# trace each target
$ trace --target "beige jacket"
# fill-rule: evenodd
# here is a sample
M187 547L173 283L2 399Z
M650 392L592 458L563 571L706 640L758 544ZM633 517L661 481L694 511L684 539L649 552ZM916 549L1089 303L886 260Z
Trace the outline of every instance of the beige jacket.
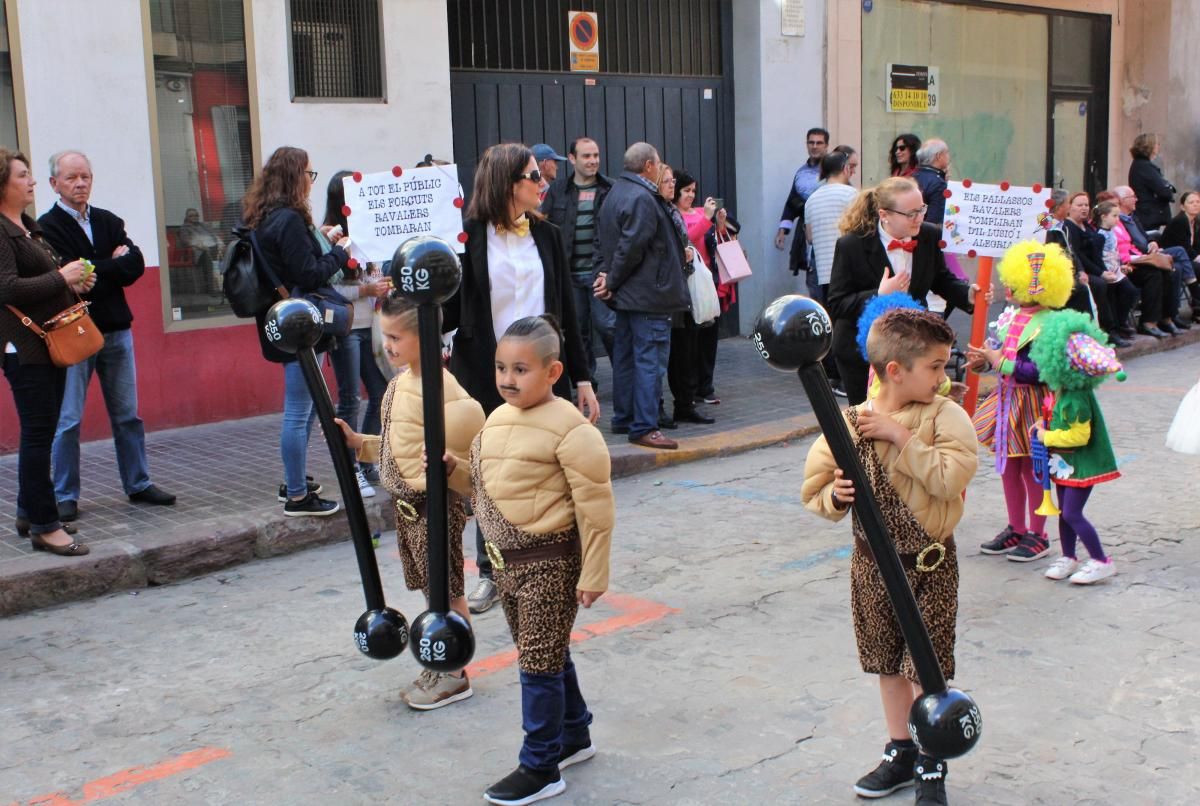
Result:
M526 410L503 404L488 417L480 438L480 482L505 519L523 531L535 534L549 534L578 526L582 545L582 571L578 587L582 590L604 592L608 586L610 542L615 519L615 509L610 473L610 456L602 435L568 400L559 398Z
M425 472L422 465L422 456L425 444L421 379L409 371L393 377L390 383L395 387L390 412L383 412L382 429L388 436L392 459L403 481L417 491L425 491ZM484 416L481 405L470 397L448 370L443 369L443 393L447 451L456 458L456 468L449 478L449 488L466 498L471 495L469 456L471 444L483 426ZM364 442L357 454L360 462L373 463L378 461L381 436L364 435Z
M874 448L894 487L931 537L942 542L950 536L963 514L964 504L962 493L978 469L977 440L971 419L958 404L939 395L931 404L912 403L890 416L914 434L902 451L891 442L874 440ZM801 497L806 508L830 520L839 521L849 510L837 510L832 500L835 463L826 440L822 435L811 448L806 461Z

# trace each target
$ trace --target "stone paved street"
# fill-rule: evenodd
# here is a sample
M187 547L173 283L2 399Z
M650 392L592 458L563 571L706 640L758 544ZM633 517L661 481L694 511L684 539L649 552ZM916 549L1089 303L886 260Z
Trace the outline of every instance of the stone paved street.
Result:
M412 713L397 696L419 670L409 654L381 664L354 650L350 628L363 606L351 547L340 543L181 582L28 613L0 621L1 804L469 804L513 766L520 739L519 688L503 617L497 608L477 618L475 698L433 713ZM801 509L798 493L808 440L619 479L612 594L581 615L575 658L593 712L597 758L567 771L563 804L677 804L854 803L851 784L877 761L884 738L876 685L858 670L848 611L849 525L828 525ZM1125 477L1098 490L1087 510L1119 567L1118 577L1089 589L1043 579L1047 560L1024 565L978 554L975 547L1005 525L999 480L988 464L969 490L967 514L958 531L962 572L957 684L976 696L986 725L976 752L950 764L949 793L954 804L1184 804L1200 799L1200 638L1200 511L1195 504L1200 458L1171 455L1161 444L1176 405L1200 374L1200 345L1131 360L1127 384L1108 383L1100 394ZM398 558L386 538L379 555L391 601L412 620L422 608L419 596L403 591ZM255 471L270 483L277 474L272 460ZM745 371L778 382L761 364ZM911 803L907 791L883 803Z

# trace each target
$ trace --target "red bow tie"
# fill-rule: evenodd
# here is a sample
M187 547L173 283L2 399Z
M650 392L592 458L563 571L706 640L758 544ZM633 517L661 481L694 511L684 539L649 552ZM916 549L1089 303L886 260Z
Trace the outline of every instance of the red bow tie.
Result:
M893 251L899 249L901 249L910 254L914 252L917 246L917 241L914 240L904 241L894 239L887 245L887 251Z

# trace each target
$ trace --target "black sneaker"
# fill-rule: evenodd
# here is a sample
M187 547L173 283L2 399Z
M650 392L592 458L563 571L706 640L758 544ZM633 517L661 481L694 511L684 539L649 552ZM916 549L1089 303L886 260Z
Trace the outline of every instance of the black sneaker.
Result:
M1007 554L1018 546L1021 541L1022 534L1009 525L994 538L980 545L981 553L992 555Z
M312 476L306 476L306 494L319 494L323 489L322 485L314 480ZM277 500L282 503L287 503L289 499L287 492L286 484L280 484L278 489Z
M889 742L885 747L881 763L871 772L859 779L854 788L856 795L865 798L880 798L891 794L899 789L914 785L914 766L917 760L918 752L915 746L901 748L894 742Z
M517 769L485 791L484 798L490 803L508 806L520 806L556 796L565 790L565 784L557 768L546 771L536 770L520 765Z
M943 760L937 759L921 754L914 768L914 781L917 787L915 801L916 806L947 806L948 802L945 787L945 777L948 770L948 764Z
M1050 550L1047 538L1042 535L1029 532L1021 537L1018 546L1007 554L1007 560L1018 562L1028 562L1036 560L1048 554Z
M594 745L589 740L586 744L562 745L559 758L558 765L559 770L563 770L572 765L583 762L592 758L596 752Z
M324 517L333 515L339 511L340 507L338 502L319 498L316 493L310 492L304 498L295 501L289 500L284 504L284 515L291 517L311 516Z

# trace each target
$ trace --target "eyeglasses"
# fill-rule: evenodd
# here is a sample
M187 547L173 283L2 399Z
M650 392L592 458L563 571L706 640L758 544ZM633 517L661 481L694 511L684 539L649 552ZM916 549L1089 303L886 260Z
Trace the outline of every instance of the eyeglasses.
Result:
M892 151L896 152L903 151L908 151L908 146L901 144L897 144Z
M541 184L542 176L542 171L535 169L531 171L518 174L516 178L518 180L523 179L527 179L535 183Z
M319 172L307 170L305 172L313 183L316 181Z
M925 215L928 209L928 205L922 205L922 206L914 210L906 212L893 209L894 208L884 208L885 210L905 217L910 220L914 220Z

